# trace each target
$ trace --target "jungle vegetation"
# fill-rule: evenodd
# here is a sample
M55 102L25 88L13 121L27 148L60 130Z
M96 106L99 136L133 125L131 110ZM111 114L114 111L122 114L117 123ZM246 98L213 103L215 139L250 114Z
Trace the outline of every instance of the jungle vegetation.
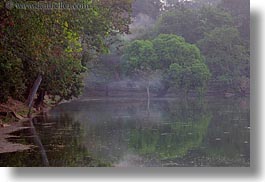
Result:
M249 94L250 66L249 59L250 55L249 44L250 35L249 31L249 0L194 0L190 1L180 0L86 0L82 1L66 0L70 3L79 2L87 4L90 8L73 11L51 10L40 10L10 9L6 7L6 1L0 2L0 102L6 102L9 96L25 103L36 79L41 76L42 80L38 90L36 104L42 104L45 95L62 99L69 100L80 95L84 84L84 76L89 82L91 73L101 78L97 80L106 85L106 96L109 83L126 78L145 82L148 97L153 79L159 81L159 85L152 86L159 97L163 96L171 89L185 93L195 91L201 95L213 87L222 93L230 92L243 96Z

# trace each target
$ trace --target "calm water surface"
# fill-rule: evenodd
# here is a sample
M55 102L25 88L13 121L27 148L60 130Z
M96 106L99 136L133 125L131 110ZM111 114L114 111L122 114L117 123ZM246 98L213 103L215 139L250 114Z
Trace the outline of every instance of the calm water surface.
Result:
M156 99L151 101L149 110L145 100L129 99L113 99L97 100L85 99L63 104L53 109L47 116L35 118L33 122L36 130L28 129L15 133L18 137L9 139L16 142L37 145L28 151L5 154L0 154L0 166L108 166L126 167L135 166L147 167L218 166L250 166L250 123L249 98L241 98L239 99L208 99L200 100L192 99L188 100L170 99ZM34 136L35 131L39 137Z

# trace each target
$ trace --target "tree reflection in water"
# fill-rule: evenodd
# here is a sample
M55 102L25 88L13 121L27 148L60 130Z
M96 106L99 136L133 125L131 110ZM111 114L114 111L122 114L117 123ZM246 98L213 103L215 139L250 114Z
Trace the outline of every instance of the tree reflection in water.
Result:
M155 99L151 100L149 113L146 109L146 101L134 99L112 99L108 100L101 100L75 101L63 104L57 107L46 117L39 117L34 124L45 149L51 166L118 166L122 167L133 166L249 166L249 141L250 129L248 99L207 99L203 100L191 99L187 100L171 99ZM29 151L0 155L0 164L3 166L43 166L39 152L36 148ZM23 131L20 138L30 143L29 133L27 136L27 131Z

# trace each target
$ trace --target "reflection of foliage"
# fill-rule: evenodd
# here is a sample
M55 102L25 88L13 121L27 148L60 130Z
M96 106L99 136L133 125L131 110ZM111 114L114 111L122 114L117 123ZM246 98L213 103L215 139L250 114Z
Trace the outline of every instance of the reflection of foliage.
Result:
M73 118L72 118L67 115L63 115L58 118L53 118L46 122L45 118L38 118L37 123L34 123L38 131L43 145L47 154L50 166L57 167L106 167L111 165L94 158L91 154L86 148L83 144L84 140L84 133L79 122L73 122ZM32 167L43 166L42 159L38 148L37 147L29 151L20 152L5 154L0 155L0 166L21 167L26 167L30 166ZM29 131L23 131L21 137L25 136L25 133L30 136L33 134ZM27 142L34 144L34 142L27 139ZM51 123L53 127L48 127ZM24 144L25 139L23 139Z
M103 101L73 102L59 106L51 112L51 116L46 120L39 119L37 123L34 123L36 127L48 156L51 166L105 166L109 164L104 162L106 161L114 163L118 162L131 152L140 158L145 165L154 166L157 161L158 165L169 166L249 166L249 143L244 143L249 140L249 99L215 99L205 102L196 100L181 101L177 100L152 100L150 107L150 116L145 111L145 102L133 101ZM0 166L41 166L41 157L37 148L32 151L20 153L4 154L0 154Z
M42 130L41 136L43 144L49 145L46 148L48 157L51 166L67 166L71 167L94 166L109 166L103 163L98 160L94 159L83 144L84 140L84 132L79 122L73 122L73 119L67 115L60 116L59 123L56 117L57 122L56 126L48 130ZM53 123L53 119L48 121Z
M211 114L205 114L199 109L192 109L192 112L188 112L184 114L181 112L182 108L177 105L170 112L169 118L163 118L170 123L162 123L157 126L153 126L152 128L147 128L140 130L132 130L130 138L130 148L134 150L143 155L156 154L162 159L174 158L184 156L190 150L199 146L200 146L207 131L211 118ZM193 106L192 104L187 107ZM186 107L185 109L189 111Z
M220 157L230 159L236 159L244 157L249 161L250 144L249 146L250 136L249 134L250 130L250 115L248 107L249 103L248 99L242 99L238 100L231 100L217 101L221 105L217 107L214 104L211 108L213 114L213 118L208 130L207 135L213 139L209 140L210 148L206 150L207 156L216 157ZM220 138L220 141L216 141L215 138Z

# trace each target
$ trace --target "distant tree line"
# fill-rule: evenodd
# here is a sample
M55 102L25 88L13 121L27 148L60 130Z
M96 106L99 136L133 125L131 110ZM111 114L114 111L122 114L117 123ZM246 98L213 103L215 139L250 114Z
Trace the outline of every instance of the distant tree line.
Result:
M144 14L155 20L154 26L147 26L140 27L136 36L129 40L122 37L116 37L120 42L117 49L112 49L111 54L123 58L116 62L116 68L120 68L120 71L115 70L120 74L125 73L124 76L135 78L137 75L143 78L143 73L151 77L151 71L158 71L162 72L161 83L158 89L158 95L162 96L166 94L169 88L176 87L186 91L193 89L200 91L200 93L207 91L207 82L210 88L214 84L217 89L220 93L234 93L240 95L247 95L249 92L250 70L250 52L249 48L250 30L250 19L249 0L195 0L191 1L175 0L168 0L164 3L158 0L136 0L132 7L133 11L132 16L136 17L140 14ZM189 53L185 56L186 49L182 52L178 50L181 46L175 42L181 39L185 48L193 47L196 53ZM197 54L201 55L197 62L193 60L193 65L190 57L188 57ZM134 70L134 74L128 74L129 64L131 70ZM126 66L119 66L128 64ZM149 80L153 78L144 79Z
M37 92L37 103L42 104L45 95L68 100L81 94L83 86L83 78L86 71L98 75L106 86L106 91L108 83L128 77L144 80L148 84L153 75L158 75L161 83L157 91L160 96L165 95L170 88L180 89L185 93L195 89L200 93L205 92L214 81L222 93L231 92L245 96L249 91L250 69L249 57L250 53L249 43L250 31L249 27L250 21L249 0L195 0L191 1L179 0L167 0L162 2L158 0L86 0L81 2L85 2L92 8L76 11L8 9L4 0L0 4L0 102L6 102L9 96L22 101L26 101L36 79L41 76L42 81ZM124 35L131 32L130 25L139 14L144 14L153 20L153 25L140 27L137 35L130 38ZM66 2L78 2L75 0L67 0Z

